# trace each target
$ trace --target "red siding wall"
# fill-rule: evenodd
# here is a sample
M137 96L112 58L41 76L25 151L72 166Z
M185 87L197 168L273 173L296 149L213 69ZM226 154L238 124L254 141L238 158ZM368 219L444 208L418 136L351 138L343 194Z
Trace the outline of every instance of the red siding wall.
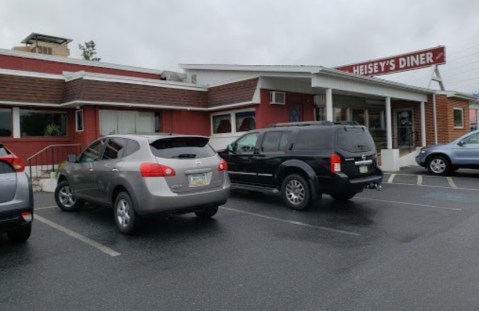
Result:
M314 102L313 95L286 92L286 105L273 105L269 104L269 90L262 89L260 95L261 103L256 110L256 122L257 128L262 128L267 127L274 123L289 122L289 108L294 105L299 105L301 113L301 121L314 121Z
M88 71L87 72L108 74L143 78L156 79L161 80L161 76L157 74L138 72L133 71L116 69L74 64L52 61L43 60L5 55L0 55L0 68L14 70L30 71L37 72L55 74L62 74L64 71L69 72Z
M199 112L172 110L165 110L161 112L161 118L160 122L161 126L161 132L168 132L180 134L186 134L197 135L210 136L210 120L209 113L203 112Z

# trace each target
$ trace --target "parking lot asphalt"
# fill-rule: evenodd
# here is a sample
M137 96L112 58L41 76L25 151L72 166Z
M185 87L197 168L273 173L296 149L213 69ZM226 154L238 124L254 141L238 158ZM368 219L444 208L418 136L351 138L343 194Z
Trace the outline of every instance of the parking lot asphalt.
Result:
M111 209L90 205L75 213L63 212L56 207L51 193L35 193L35 218L32 236L26 244L14 245L0 234L0 306L5 310L305 310L478 310L479 268L477 264L479 239L479 171L460 170L450 177L429 176L423 168L413 167L385 174L383 191L365 190L347 203L338 203L326 195L307 211L295 212L283 206L278 196L236 190L212 221L200 221L192 215L163 217L155 216L143 220L142 230L133 236L123 236L116 230Z

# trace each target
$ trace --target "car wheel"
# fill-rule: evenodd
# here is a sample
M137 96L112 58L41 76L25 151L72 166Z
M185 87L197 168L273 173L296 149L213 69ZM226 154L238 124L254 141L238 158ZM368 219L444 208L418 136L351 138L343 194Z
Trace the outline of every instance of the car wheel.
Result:
M283 180L281 188L281 194L284 204L290 208L296 210L303 210L307 208L311 200L310 189L308 182L301 176L296 174L289 175Z
M59 208L65 211L72 211L76 210L82 206L83 206L84 202L80 200L75 199L75 197L67 181L61 181L57 186L55 190L55 200Z
M449 173L450 169L450 165L449 161L445 158L441 156L432 156L429 160L427 165L428 171L430 174L435 175L446 175Z
M356 192L352 191L344 191L346 192L336 193L331 193L330 196L337 201L343 202L349 200L355 196L356 194Z
M218 206L211 206L213 207L208 207L204 209L196 211L195 212L196 216L202 219L209 219L215 215L219 209Z
M19 243L23 243L27 241L31 234L31 224L29 224L29 225L20 229L17 229L13 231L11 231L7 233L8 237L12 242Z
M132 234L135 230L137 226L138 220L138 216L135 210L134 205L129 194L126 192L122 192L118 194L115 200L114 211L114 216L116 224L120 232L127 235Z

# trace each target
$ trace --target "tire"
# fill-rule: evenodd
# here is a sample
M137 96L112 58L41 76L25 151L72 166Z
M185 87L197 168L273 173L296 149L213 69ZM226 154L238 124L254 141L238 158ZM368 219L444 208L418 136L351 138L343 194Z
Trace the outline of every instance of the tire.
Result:
M20 229L17 229L13 231L11 231L7 233L8 237L12 242L17 243L22 243L26 242L29 238L31 234L31 224L29 224L29 225Z
M304 210L308 208L311 200L311 191L308 183L305 178L300 175L296 174L289 175L283 180L281 188L281 196L283 201L286 206L294 210Z
M84 202L80 200L76 200L67 181L61 181L57 186L55 190L55 200L58 207L64 211L74 211L78 209L84 205Z
M219 209L218 206L212 206L201 210L195 211L195 215L201 219L209 219L215 215Z
M114 216L115 222L120 232L124 234L129 235L133 234L137 227L139 219L130 196L127 192L122 192L118 194L115 200L114 209Z
M427 167L429 174L434 175L449 175L451 166L449 162L445 157L441 156L433 156L428 160Z
M346 192L336 193L331 193L330 196L337 201L342 202L348 201L356 195L356 192L352 191L344 191Z

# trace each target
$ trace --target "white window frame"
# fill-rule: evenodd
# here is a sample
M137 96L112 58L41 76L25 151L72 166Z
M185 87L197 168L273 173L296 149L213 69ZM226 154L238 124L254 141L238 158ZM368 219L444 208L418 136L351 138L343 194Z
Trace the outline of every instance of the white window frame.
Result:
M463 129L464 127L464 110L463 108L455 107L453 109L453 121L454 129ZM455 121L455 111L460 111L461 113L461 126L456 126Z
M255 114L255 119L256 117L256 109L249 108L247 109L234 110L211 113L210 116L210 132L212 137L228 137L235 134L242 134L247 132L241 131L243 132L237 132L236 129L236 121L235 114L239 112L254 112ZM227 133L221 133L215 134L214 131L213 117L219 115L229 115L230 117L231 127L232 131Z
M79 110L75 110L75 131L78 132L83 132L84 130L84 114L83 109L77 109ZM81 113L81 130L79 130L78 113Z

